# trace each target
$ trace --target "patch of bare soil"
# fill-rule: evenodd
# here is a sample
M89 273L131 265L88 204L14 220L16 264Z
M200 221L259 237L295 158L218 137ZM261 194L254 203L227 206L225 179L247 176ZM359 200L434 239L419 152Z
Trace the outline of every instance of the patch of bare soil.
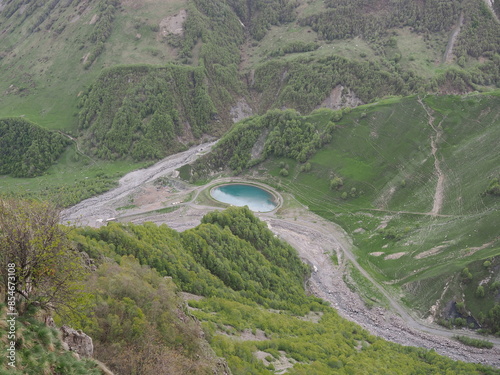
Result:
M397 252L399 253L390 254L385 257L384 260L391 260L398 259L407 254L405 253L407 252Z
M453 54L453 49L457 38L463 25L464 18L463 11L460 15L459 21L458 23L452 31L452 32L449 38L448 42L442 61L444 63L451 63L453 59L454 55Z
M369 254L369 255L377 257L386 254L383 252L373 252Z
M432 110L426 106L421 98L419 98L418 101L426 112L428 117L428 122L429 126L433 129L434 133L430 138L431 142L431 151L434 158L435 173L437 177L437 182L434 197L432 211L431 209L430 214L434 215L438 215L441 211L444 199L444 187L445 177L440 165L440 161L437 154L438 150L438 146L441 140L442 134L442 130L441 126L443 119L436 127L434 124L435 119L432 114Z
M160 29L159 31L161 36L165 37L171 34L182 36L184 31L183 26L184 22L187 17L187 11L183 9L176 14L172 16L167 17L161 20L159 24Z
M253 110L252 109L244 98L240 98L237 102L230 110L230 114L232 118L233 123L235 123L240 121L248 117L252 116L253 112Z
M297 361L292 358L288 358L286 355L287 353L283 351L278 351L281 355L277 360L270 354L266 352L262 351L258 351L254 353L254 354L257 359L261 360L266 367L270 364L274 364L273 365L275 369L275 374L282 374L286 373L287 369L292 368ZM270 361L267 360L272 358L272 360Z
M448 245L441 245L437 246L428 250L418 254L413 258L417 259L422 259L436 254L440 252L444 249L448 247Z
M251 158L254 159L261 157L263 150L264 152L265 141L266 141L269 130L265 130L261 134L252 148L251 153Z
M264 331L260 330L261 329L256 329L254 334L250 329L246 329L239 333L241 334L235 338L242 341L264 341L269 340Z
M89 23L89 25L92 25L96 23L99 18L99 15L98 14L94 14Z
M83 56L81 60L82 62L82 64L85 64L87 62L89 55L90 57L90 52L87 53Z
M489 242L477 247L473 247L462 250L462 257L468 257L472 255L476 252L484 249L491 246L500 240L500 236L498 237L497 237L493 240Z
M205 298L205 297L186 292L181 292L180 295L185 302L192 300L199 301Z

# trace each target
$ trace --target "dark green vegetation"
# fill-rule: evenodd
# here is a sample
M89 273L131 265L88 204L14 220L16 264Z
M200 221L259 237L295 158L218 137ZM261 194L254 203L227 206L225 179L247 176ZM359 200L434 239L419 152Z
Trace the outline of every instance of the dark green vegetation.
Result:
M192 136L198 138L210 129L209 123L216 111L206 91L203 72L200 68L194 69L182 66L170 65L162 68L143 66L113 68L102 73L94 85L82 96L79 129L83 132L84 149L101 159L115 159L131 156L133 160L156 159L180 151L184 146L177 141L177 136ZM190 124L189 135L184 127L185 122Z
M389 95L404 95L429 89L430 83L424 81L413 73L402 70L397 67L384 67L377 63L353 61L340 56L317 57L298 57L292 60L274 61L258 66L255 71L255 82L253 88L258 92L262 94L263 102L278 108L284 106L295 108L303 113L308 113L330 94L333 88L339 85L348 87L354 91L361 101L368 102Z
M0 120L0 174L9 174L14 177L35 177L45 172L59 157L67 146L69 142L66 138L59 134L48 131L26 120L18 118L6 118Z
M485 340L473 339L466 336L455 336L455 339L469 346L474 346L472 347L491 349L494 345L490 342Z
M493 286L499 281L498 230L500 200L493 194L485 193L495 182L500 163L496 142L500 136L498 122L499 97L494 95L473 95L464 97L450 96L389 100L376 105L359 107L351 111L318 110L305 117L289 111L275 112L245 120L228 133L212 151L190 167L193 175L203 177L209 172L223 167L232 169L231 174L243 171L257 172L270 184L291 193L316 213L340 224L353 236L360 264L381 283L390 282L393 286L387 289L404 293L403 302L423 316L427 315L431 306L439 301L442 317L449 318L473 316L494 333L497 325L487 318L492 317L499 290ZM302 123L301 129L309 126L320 134L325 128L333 129L328 138L319 137L329 142L321 148L310 148L310 140L294 128L297 122ZM439 177L430 141L438 137L436 154L444 181L442 192L435 192ZM280 135L280 147L274 148L273 128L265 127L272 118L277 129L288 129L290 136ZM465 307L460 315L454 316L444 307L451 300L463 303ZM463 268L468 267L471 276L465 280L461 275ZM262 153L252 156L252 151L260 147ZM435 210L435 199L443 199ZM304 160L297 155L308 155Z
M286 111L270 111L265 116L252 117L239 123L226 135L221 140L213 152L191 168L185 167L191 171L193 176L205 176L211 171L228 166L237 173L250 166L257 164L272 155L287 157L304 162L314 154L318 148L331 140L331 134L334 128L334 122L329 122L325 124L313 124L293 110ZM257 150L256 155L252 155L252 149L257 143ZM266 136L263 140L262 135Z
M490 56L500 53L500 35L498 23L493 13L488 8L484 1L478 0L464 0L428 1L424 3L420 3L409 0L392 1L390 5L383 1L367 1L363 0L349 1L332 1L326 1L326 11L306 17L300 20L300 24L311 26L320 38L330 40L352 38L360 36L369 41L377 53L389 55L391 47L396 47L397 40L394 36L394 29L409 27L414 32L423 34L425 39L431 39L433 33L447 33L458 25L462 25L454 53L461 64L468 57Z
M201 322L206 338L218 356L225 357L233 374L272 374L275 360L280 358L296 364L287 371L292 374L336 374L359 373L369 367L372 374L393 372L406 373L418 371L425 373L484 374L497 372L482 366L451 361L428 350L398 346L372 336L352 323L340 318L335 311L313 297L306 296L303 284L308 271L292 248L279 240L247 208L232 208L208 214L199 226L180 234L163 225L125 225L113 223L99 229L81 228L70 235L77 248L95 257L114 258L120 265L104 261L88 282L90 292L95 296L91 318L80 321L80 326L95 336L97 352L108 358L110 367L123 370L138 363L136 359L141 357L150 370L160 363L161 352L169 359L176 353L191 362L202 345L196 325L188 316L192 314ZM179 306L174 283L182 290L204 296L190 302L190 312ZM261 332L266 336L263 341L237 339L246 332ZM162 345L154 351L148 351L148 339ZM254 355L258 351L265 352L266 364ZM193 373L204 373L208 368L194 367ZM151 265L156 271L137 264L132 255L141 263ZM320 317L316 323L310 316ZM169 275L171 280L162 278Z

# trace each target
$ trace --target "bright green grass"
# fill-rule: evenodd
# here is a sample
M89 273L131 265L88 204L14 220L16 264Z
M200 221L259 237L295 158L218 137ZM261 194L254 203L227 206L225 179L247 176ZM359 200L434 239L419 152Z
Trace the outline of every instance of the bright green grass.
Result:
M427 77L431 77L436 73L441 71L450 66L456 66L456 64L442 64L442 58L446 48L448 35L441 35L433 34L430 41L425 42L423 36L412 32L407 28L394 30L397 34L397 46L401 54L401 59L399 63L401 66L416 73L421 76Z
M13 32L2 35L0 42L0 51L12 50L0 60L0 92L7 93L0 96L0 117L22 116L46 128L54 129L75 130L77 123L78 97L96 78L102 68L120 64L143 63L159 65L176 58L175 51L166 44L152 28L169 15L175 14L186 5L184 0L177 0L166 3L158 1L144 2L139 9L125 7L117 13L112 33L105 46L105 50L88 70L84 70L82 62L84 57L92 48L88 41L88 36L94 26L89 24L96 10L92 8L78 17L75 8L71 7L60 12L57 6L53 13L58 19L53 25L49 33L45 28L50 17L41 26L42 31L29 34L28 27L31 17L25 24L17 25L17 16L5 21L0 15L0 25L4 28L13 27ZM53 30L63 23L67 25L58 36ZM35 11L32 20L39 15Z

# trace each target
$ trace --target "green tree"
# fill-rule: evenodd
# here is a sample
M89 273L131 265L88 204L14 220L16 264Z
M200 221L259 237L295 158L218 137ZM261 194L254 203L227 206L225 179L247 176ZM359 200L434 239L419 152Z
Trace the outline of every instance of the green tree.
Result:
M16 308L21 315L29 305L35 305L47 310L61 311L67 308L71 308L83 295L79 283L85 275L85 267L82 259L76 251L71 248L67 235L67 229L59 225L59 210L50 204L32 201L0 200L0 273L4 288L10 292L6 297L16 296ZM15 280L8 277L15 273ZM15 267L15 272L7 272Z
M330 188L331 190L338 189L342 187L344 183L342 178L337 176L330 180Z
M478 298L483 298L485 295L485 291L484 287L480 285L480 286L477 287L475 294Z

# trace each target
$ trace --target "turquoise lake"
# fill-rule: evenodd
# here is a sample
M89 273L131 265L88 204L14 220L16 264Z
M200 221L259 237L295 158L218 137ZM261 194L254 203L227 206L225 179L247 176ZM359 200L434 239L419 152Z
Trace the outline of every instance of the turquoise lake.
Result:
M211 189L211 196L218 201L236 206L248 206L250 210L257 212L266 212L271 211L276 208L276 204L274 196L266 190L254 186L242 184L228 184Z

